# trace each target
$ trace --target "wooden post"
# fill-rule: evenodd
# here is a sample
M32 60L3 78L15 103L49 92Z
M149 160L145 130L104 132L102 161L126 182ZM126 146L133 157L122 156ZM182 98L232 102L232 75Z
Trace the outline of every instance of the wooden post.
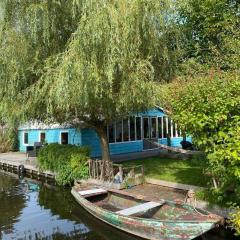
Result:
M122 184L123 180L123 169L121 164L119 167L120 181Z
M91 159L88 160L89 170L89 176L91 179Z

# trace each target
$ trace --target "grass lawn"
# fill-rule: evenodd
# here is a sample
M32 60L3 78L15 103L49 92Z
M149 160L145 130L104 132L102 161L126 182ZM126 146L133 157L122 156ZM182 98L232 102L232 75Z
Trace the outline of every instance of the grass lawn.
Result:
M170 181L180 183L206 187L208 182L209 182L209 178L203 174L204 165L200 161L202 160L196 159L190 160L168 159L157 157L153 157L151 158L147 158L145 159L128 161L123 163L124 166L140 165L144 165L145 176L151 178L162 180Z

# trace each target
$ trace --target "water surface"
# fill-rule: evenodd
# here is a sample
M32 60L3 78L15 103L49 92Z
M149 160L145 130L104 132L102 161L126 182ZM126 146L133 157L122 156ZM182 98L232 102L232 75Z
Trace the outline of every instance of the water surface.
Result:
M53 240L66 240L70 239L87 240L136 240L140 238L133 237L114 229L91 216L76 203L70 193L70 189L59 188L52 185L26 178L20 180L17 175L0 171L0 239L4 240L13 239L36 240L40 239ZM207 234L205 239L213 240L238 239L230 232L222 229L218 229Z

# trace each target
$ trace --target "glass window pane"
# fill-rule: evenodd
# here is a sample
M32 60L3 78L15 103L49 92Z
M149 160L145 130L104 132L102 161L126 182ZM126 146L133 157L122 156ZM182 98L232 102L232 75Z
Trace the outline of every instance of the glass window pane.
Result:
M173 121L172 125L173 123L173 137L176 137L176 125Z
M157 136L157 129L156 118L151 118L151 138L156 138Z
M40 142L43 143L45 142L46 136L45 132L41 132L40 135Z
M61 135L61 144L65 145L68 144L68 132L62 132Z
M133 141L135 140L135 117L130 117L130 140Z
M124 119L123 122L123 141L129 141L129 128L128 119Z
M108 139L109 143L114 143L115 141L115 124L109 124L108 127Z
M178 125L177 130L178 137L181 137L181 130Z
M159 135L158 136L159 138L163 138L162 127L162 117L158 117L158 133Z
M171 126L172 126L171 122L172 122L170 118L168 118L168 136L171 137L172 135L172 130Z
M28 144L28 133L25 132L24 135L24 144Z
M167 130L166 119L167 119L164 115L163 120L163 138L167 138Z
M143 126L144 134L144 138L150 138L149 133L150 132L149 129L150 131L149 126L149 118L143 118Z
M136 136L137 140L141 140L142 136L141 138L141 117L136 117Z
M122 121L120 121L116 123L116 142L122 142Z

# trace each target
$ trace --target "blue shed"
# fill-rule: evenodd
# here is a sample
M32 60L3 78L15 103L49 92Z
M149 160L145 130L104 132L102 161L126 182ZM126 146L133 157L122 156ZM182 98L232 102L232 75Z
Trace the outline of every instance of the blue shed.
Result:
M176 123L166 116L162 109L156 108L146 112L137 114L108 125L106 130L108 138L111 155L139 152L151 149L152 146L151 141L155 141L165 145L169 144L167 137L169 136L171 146L180 147L180 143L182 140L181 132ZM68 125L61 125L57 124L47 125L41 123L39 124L36 123L32 124L27 124L19 128L18 136L19 138L19 149L21 152L25 152L27 146L33 146L35 142L41 142L65 144L73 144L81 146L88 146L91 150L91 157L101 157L101 148L99 139L95 130L89 128L75 129ZM189 137L188 140L192 140Z

